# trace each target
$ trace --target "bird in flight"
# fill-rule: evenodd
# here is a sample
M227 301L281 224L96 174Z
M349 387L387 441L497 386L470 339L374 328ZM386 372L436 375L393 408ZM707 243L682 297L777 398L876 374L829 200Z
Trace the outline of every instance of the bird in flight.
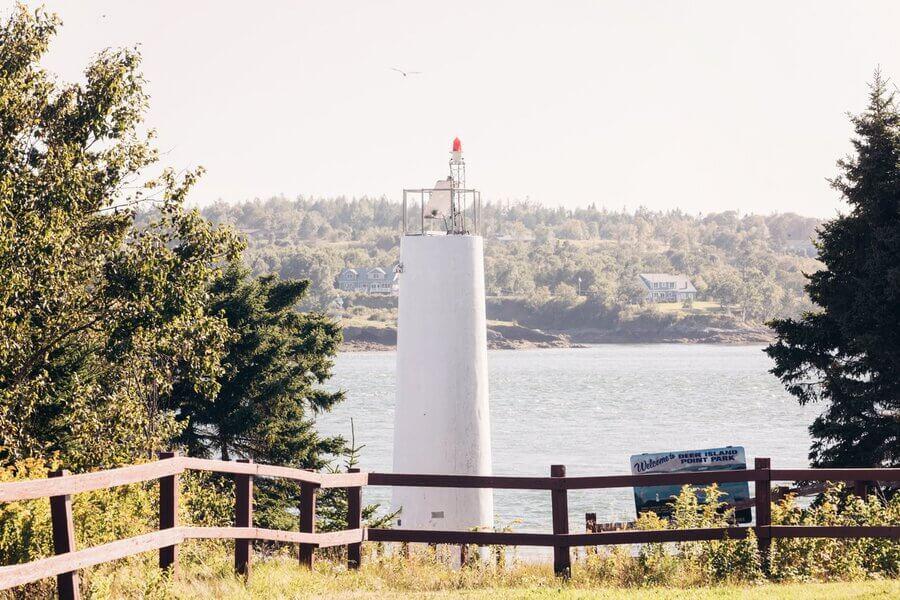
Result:
M399 73L404 77L406 77L410 75L417 75L422 73L418 71L406 71L396 68L391 67L393 68L390 69Z

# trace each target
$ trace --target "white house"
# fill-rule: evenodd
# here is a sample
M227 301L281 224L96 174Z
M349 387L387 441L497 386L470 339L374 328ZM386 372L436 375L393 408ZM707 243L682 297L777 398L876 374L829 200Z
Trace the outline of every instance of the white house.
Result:
M371 294L397 295L399 291L399 271L395 268L367 267L361 268L346 268L341 271L338 277L338 288L343 291L356 292Z
M675 302L694 301L697 291L691 281L685 275L653 273L641 273L638 277L646 292L645 299L650 302Z

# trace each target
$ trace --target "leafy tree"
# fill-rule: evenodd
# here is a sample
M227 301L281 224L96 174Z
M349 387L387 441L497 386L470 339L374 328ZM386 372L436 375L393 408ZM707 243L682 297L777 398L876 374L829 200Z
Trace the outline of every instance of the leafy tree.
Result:
M742 320L746 321L749 316L758 316L765 313L768 299L765 294L766 278L758 269L750 268L741 273L741 282L738 288L738 298L742 313Z
M613 305L617 289L617 285L615 281L612 277L597 277L588 287L588 296L597 300L604 304ZM638 303L641 297L638 293Z
M740 301L744 285L739 273L734 268L726 267L710 272L707 276L708 293L719 302L722 307L736 304Z
M636 276L631 277L627 277L620 281L617 291L618 300L621 305L634 304L640 304L645 302L646 298L646 288L640 282Z
M588 229L584 222L574 219L570 219L558 226L554 230L556 235L559 239L574 240L580 240L587 239L589 235Z
M560 282L554 288L554 296L570 301L574 301L578 296L577 288L564 282Z
M832 183L850 205L850 212L826 223L821 229L817 255L826 267L810 275L806 290L819 309L800 318L772 321L778 340L765 350L777 363L772 371L802 404L823 400L827 408L809 427L814 440L809 458L818 466L900 466L900 115L884 78L876 72L866 112L851 118L856 132L853 155L839 162L840 174Z
M140 175L158 159L149 135L140 132L147 101L138 53L132 50L105 50L86 68L84 84L60 84L38 64L58 26L57 18L19 6L0 27L0 462L60 452L64 466L76 469L130 462L164 446L177 428L171 414L159 410L156 400L175 384L198 395L213 394L227 332L225 320L205 313L207 289L221 261L236 259L241 247L228 230L213 227L196 212L183 210L183 201L198 173L178 178L170 171L143 183ZM135 228L133 206L151 200L160 206L143 228Z

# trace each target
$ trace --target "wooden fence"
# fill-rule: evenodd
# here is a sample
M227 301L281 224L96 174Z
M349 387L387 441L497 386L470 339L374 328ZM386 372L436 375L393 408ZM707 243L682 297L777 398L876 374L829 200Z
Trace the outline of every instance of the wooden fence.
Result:
M772 481L853 481L857 493L865 494L867 482L900 482L900 469L772 469L768 458L757 458L751 470L609 476L567 476L564 465L552 465L550 477L531 477L372 473L323 474L279 466L190 458L164 452L156 462L91 473L73 475L61 470L45 480L29 480L0 484L0 503L49 498L55 556L26 563L0 567L0 591L56 575L60 599L79 598L78 570L148 551L158 551L160 568L178 571L178 544L189 539L235 539L235 571L249 575L253 540L299 544L299 564L311 568L316 548L346 546L348 566L357 569L361 560L361 544L365 541L474 545L552 546L555 572L562 577L570 574L570 547L746 538L752 529L765 556L773 538L853 538L872 537L900 539L900 526L784 526L771 524ZM746 481L755 483L756 525L682 530L631 530L569 533L567 491L657 485L704 485ZM553 533L389 529L362 527L362 488L366 486L393 486L549 490ZM72 494L153 480L159 480L159 531L80 550L75 548L71 503ZM188 527L178 525L178 478L186 469L231 474L235 481L234 527ZM253 481L259 477L297 480L301 485L299 532L253 527ZM345 488L348 492L348 529L340 532L315 533L316 491L325 488Z

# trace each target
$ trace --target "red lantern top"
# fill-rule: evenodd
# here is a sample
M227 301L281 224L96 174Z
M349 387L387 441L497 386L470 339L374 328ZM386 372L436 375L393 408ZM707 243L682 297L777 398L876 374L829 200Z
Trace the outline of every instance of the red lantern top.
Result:
M457 137L453 139L452 151L455 152L461 152L461 143L460 139Z

